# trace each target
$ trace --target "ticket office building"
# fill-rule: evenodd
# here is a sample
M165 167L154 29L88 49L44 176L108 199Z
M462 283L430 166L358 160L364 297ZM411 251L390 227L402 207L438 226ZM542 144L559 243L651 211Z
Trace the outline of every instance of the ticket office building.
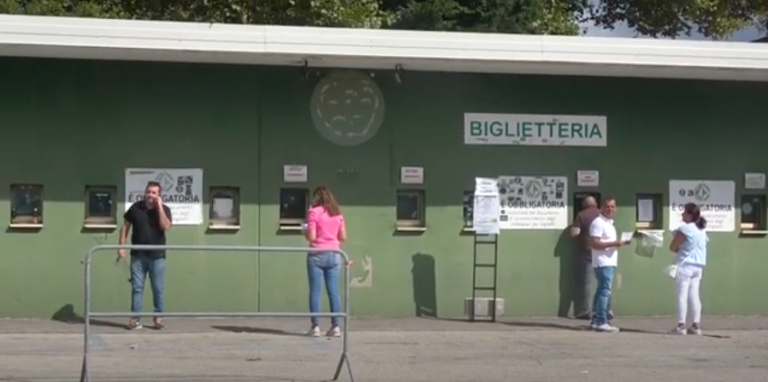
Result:
M299 229L311 187L324 182L336 193L347 222L350 240L343 247L356 263L350 268L353 315L401 317L423 314L458 317L464 313L464 299L472 294L474 236L470 230L472 193L475 177L563 177L566 185L567 221L585 195L616 196L619 207L615 223L623 230L668 227L671 180L733 181L734 228L729 232L711 232L710 255L702 292L708 314L768 314L768 301L759 294L765 286L765 189L745 189L745 173L766 173L764 85L756 83L679 80L410 72L398 80L389 72L314 70L308 76L298 68L18 58L1 58L0 66L9 76L0 91L5 108L0 120L6 126L0 164L8 228L0 246L0 316L43 317L82 309L82 257L89 247L116 242L126 199L126 169L194 169L200 176L201 224L177 225L169 232L170 244L226 244L276 246L305 246ZM303 254L270 253L248 254L183 251L169 253L166 278L166 302L168 311L304 311L307 304L306 268ZM506 300L506 315L552 315L566 305L571 283L573 241L559 229L503 229L498 239L498 296ZM623 315L671 314L673 307L672 283L659 271L671 258L663 247L651 258L636 256L631 248L621 249L620 276L614 291L615 309ZM114 253L97 253L93 265L93 306L97 311L128 309L127 267L115 266ZM537 136L541 116L582 116L583 128L555 126L548 137ZM482 142L483 119L531 122ZM598 186L580 187L577 173L588 170L599 175ZM656 209L652 219L638 219L638 200ZM490 280L490 275L479 271L478 280Z

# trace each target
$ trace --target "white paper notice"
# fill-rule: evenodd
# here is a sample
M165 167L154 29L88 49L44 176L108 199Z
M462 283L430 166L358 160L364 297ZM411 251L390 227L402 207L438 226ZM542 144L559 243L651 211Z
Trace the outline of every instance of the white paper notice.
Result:
M214 198L213 201L213 211L216 216L216 218L227 219L232 217L233 213L234 204L232 198Z
M568 204L568 177L556 176L502 176L498 178L501 206L500 229L560 230L567 228L570 222L568 218L570 208Z
M766 178L765 173L745 173L745 189L764 189L766 184Z
M637 217L639 222L654 222L654 208L652 199L639 199L637 202Z
M483 178L476 178L473 207L473 227L476 234L483 234L487 235L494 234L498 234L500 230L500 206L498 184L497 179Z
M307 182L308 174L307 165L284 165L284 169L283 176L284 182L297 183L303 183Z
M582 187L595 187L599 186L599 171L591 170L578 170L577 173L577 186Z
M421 167L401 167L401 172L400 176L402 184L423 184L424 180L424 169Z
M621 239L621 241L625 243L630 241L632 240L634 236L634 232L622 232Z
M707 232L733 232L735 228L735 188L736 183L732 181L706 180L670 180L669 185L669 231L675 231L682 223L682 214L686 203L694 203L698 205L702 216L707 219Z
M163 203L171 209L173 225L198 225L203 223L203 169L198 168L178 169L163 168L165 169L154 168L150 169L128 168L125 172L125 209L128 210L134 202L141 201L144 195L146 186L150 181L159 183L162 193Z

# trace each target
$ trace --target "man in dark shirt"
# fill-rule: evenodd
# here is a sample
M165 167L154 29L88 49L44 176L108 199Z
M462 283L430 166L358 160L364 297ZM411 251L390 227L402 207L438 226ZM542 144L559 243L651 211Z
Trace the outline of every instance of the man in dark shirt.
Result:
M594 276L589 233L591 223L601 214L594 196L588 196L583 201L582 210L576 216L570 230L570 235L578 240L578 251L575 271L574 316L578 319L591 319L590 296L590 286L591 280ZM611 308L611 304L609 299L608 314L608 319L612 319L613 315Z
M125 244L129 231L133 228L131 236L131 243L135 245L166 245L165 233L172 225L171 209L162 203L160 183L154 182L148 182L143 200L135 202L124 215L124 224L120 231L119 244ZM163 313L163 293L165 261L165 250L135 250L131 249L130 254L130 280L132 292L131 307L131 312L137 313L142 311L143 291L147 274L149 275L153 295L154 313ZM138 329L142 328L139 317L132 317L128 325L128 329ZM163 326L162 316L154 316L154 327L160 330ZM125 257L126 251L121 248L118 252L119 259Z

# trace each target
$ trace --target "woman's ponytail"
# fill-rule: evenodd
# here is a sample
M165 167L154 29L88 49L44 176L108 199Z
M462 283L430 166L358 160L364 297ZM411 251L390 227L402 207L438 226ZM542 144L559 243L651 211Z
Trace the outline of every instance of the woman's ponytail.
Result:
M698 216L698 217L695 221L695 225L700 229L702 230L706 228L707 223L706 219L702 216Z
M701 216L701 212L698 206L694 203L686 203L684 207L684 213L688 215L693 223L700 229L702 230L706 228L707 222L705 218Z

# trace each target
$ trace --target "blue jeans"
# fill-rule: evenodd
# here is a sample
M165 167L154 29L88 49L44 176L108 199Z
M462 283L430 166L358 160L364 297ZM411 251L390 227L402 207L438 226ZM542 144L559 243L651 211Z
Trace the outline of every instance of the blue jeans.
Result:
M611 286L615 268L615 267L610 266L594 268L597 283L593 303L593 315L592 320L593 324L598 325L606 324L608 321L607 316L609 303L611 295Z
M138 313L142 311L143 305L143 292L146 275L149 275L153 297L154 309L155 314L163 312L164 300L163 293L165 262L166 258L156 257L151 257L143 255L131 256L130 269L131 297L131 312Z
M324 279L330 305L330 311L334 313L340 312L341 308L341 304L339 292L339 277L342 264L341 255L335 251L326 251L309 253L307 257L307 270L309 285L309 308L311 313L316 313L320 312L320 301L322 285ZM318 326L318 317L311 316L311 322L313 327ZM339 317L331 317L332 326L338 326L339 321Z

